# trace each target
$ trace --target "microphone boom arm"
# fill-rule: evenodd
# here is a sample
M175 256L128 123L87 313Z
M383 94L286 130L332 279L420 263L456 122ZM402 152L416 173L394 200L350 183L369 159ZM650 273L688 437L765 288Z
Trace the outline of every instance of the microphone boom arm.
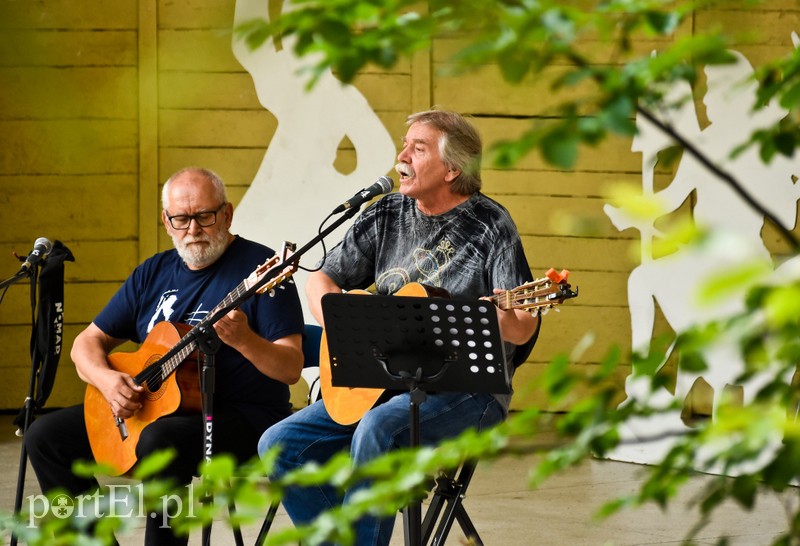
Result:
M339 217L302 247L265 272L262 278L251 286L228 304L217 308L215 312L204 320L204 327L211 327L231 310L237 308L245 301L250 298L288 266L297 264L301 256L307 252L343 223L351 218L359 211L361 207L353 207L346 210L344 214ZM171 358L192 342L196 342L198 333L193 329L185 335L165 354L158 360L161 362Z
M2 289L13 284L22 279L29 278L32 273L32 268L30 269L24 269L20 271L13 276L3 281L0 281L0 289Z

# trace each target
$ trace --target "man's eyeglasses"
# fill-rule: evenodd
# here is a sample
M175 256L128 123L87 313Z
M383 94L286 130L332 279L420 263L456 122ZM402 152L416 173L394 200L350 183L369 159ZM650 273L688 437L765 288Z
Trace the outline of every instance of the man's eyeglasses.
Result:
M228 203L223 202L215 211L206 211L191 215L177 215L171 216L167 213L167 217L173 229L180 230L188 230L193 219L199 227L208 227L213 226L216 222L218 212Z

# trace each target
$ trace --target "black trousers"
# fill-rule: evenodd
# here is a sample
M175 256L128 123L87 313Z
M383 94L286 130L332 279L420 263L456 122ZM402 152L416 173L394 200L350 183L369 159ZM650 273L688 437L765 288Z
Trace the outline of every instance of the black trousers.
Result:
M34 421L25 434L24 441L29 459L44 494L59 487L73 496L94 491L99 485L96 479L75 476L71 471L72 463L77 460L93 460L85 424L82 404L42 415ZM204 427L201 413L164 416L143 429L136 450L137 458L141 459L158 450L173 447L178 455L156 478L173 480L178 487L188 485L197 474L199 464L203 458L203 444ZM262 431L255 431L237 410L214 407L213 453L231 453L242 463L257 455L257 444ZM145 544L157 546L166 545L184 545L188 543L188 536L175 536L171 528L163 525L163 517L146 517ZM108 434L118 434L114 427Z

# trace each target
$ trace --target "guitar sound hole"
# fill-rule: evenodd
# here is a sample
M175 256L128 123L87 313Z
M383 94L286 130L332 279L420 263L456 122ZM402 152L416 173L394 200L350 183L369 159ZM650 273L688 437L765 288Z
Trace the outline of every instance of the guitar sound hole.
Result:
M163 385L163 381L159 377L155 377L146 381L144 385L147 392L144 394L152 393L157 394Z

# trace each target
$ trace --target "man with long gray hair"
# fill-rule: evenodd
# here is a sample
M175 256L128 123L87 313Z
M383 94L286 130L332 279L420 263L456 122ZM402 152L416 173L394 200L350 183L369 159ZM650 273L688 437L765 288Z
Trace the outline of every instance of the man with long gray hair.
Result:
M411 115L395 169L400 178L400 191L384 197L364 211L345 235L343 241L328 253L320 270L309 278L306 288L312 313L322 325L321 298L326 294L373 287L379 295L393 294L411 281L442 288L454 297L475 299L491 295L494 289L512 289L532 279L517 229L505 208L481 193L480 161L482 150L481 140L475 128L461 114L440 110L432 110ZM274 475L281 475L308 462L324 462L340 451L349 451L354 465L361 465L390 450L410 444L409 392L387 392L353 422L335 414L333 399L348 394L326 389L324 381L322 399L266 430L259 443L260 454L275 446L280 448ZM510 395L480 393L432 392L419 407L420 443L432 446L469 428L481 430L501 422L508 413ZM346 491L343 497L332 487L288 488L282 503L296 525L308 523L325 510L347 502L359 487ZM538 319L521 310L496 310L509 362L518 346L529 344L538 327ZM355 543L360 546L389 544L395 518L393 514L382 517L367 516L357 521ZM352 409L346 400L342 406Z

